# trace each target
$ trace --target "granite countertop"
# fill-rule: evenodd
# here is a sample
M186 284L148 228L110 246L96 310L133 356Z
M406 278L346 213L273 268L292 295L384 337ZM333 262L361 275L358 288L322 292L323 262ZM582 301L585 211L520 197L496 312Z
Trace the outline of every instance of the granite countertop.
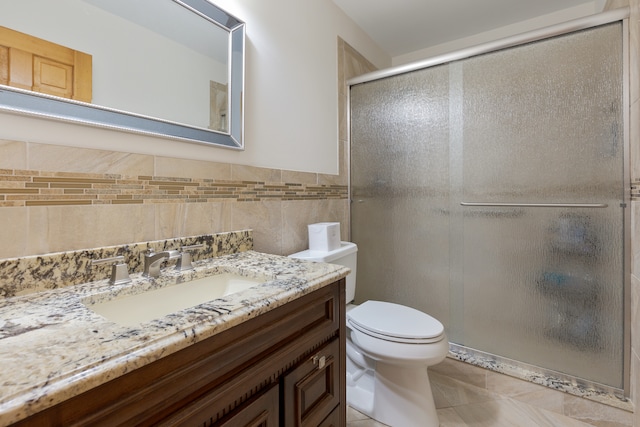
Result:
M248 251L194 262L195 270L181 273L170 267L163 270L159 279L147 279L138 274L132 275L133 283L112 286L105 280L0 300L0 426L11 424L124 374L173 353L329 284L348 275L349 269L337 265L306 262L280 256ZM91 311L83 302L97 302L132 293L225 272L268 280L255 287L133 327L121 326Z

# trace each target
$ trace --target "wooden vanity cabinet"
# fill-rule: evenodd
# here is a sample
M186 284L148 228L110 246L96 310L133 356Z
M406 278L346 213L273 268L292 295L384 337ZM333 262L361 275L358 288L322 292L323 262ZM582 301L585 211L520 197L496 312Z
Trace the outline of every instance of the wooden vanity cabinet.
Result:
M344 279L336 282L161 359L25 419L16 425L43 426L133 426L138 425L171 426L267 427L278 426L346 426L346 368Z

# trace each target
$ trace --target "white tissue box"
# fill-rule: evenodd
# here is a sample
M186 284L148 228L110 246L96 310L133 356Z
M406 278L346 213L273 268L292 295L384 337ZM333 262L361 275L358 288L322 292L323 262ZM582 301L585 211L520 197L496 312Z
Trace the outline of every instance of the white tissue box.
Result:
M309 245L309 249L313 251L322 251L326 252L335 250L340 248L340 222L322 222L324 223L308 224Z

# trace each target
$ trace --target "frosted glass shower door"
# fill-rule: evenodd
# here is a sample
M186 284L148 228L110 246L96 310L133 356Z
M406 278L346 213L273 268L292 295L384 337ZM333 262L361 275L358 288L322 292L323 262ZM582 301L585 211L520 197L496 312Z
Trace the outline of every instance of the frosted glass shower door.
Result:
M352 239L358 246L358 260L356 302L372 299L401 303L430 313L447 325L449 320L449 141L448 66L442 66L369 83L351 88L351 145Z
M462 249L463 283L451 283L463 289L462 341L465 346L622 389L623 339L623 171L622 24L616 23L467 59L456 65L462 96L453 101L463 129L456 144L462 145L462 184L460 205L464 245Z
M443 323L451 343L619 389L623 388L624 344L624 191L623 60L622 23L618 22L351 86L350 91L351 113L351 154L352 240L359 245L356 302L374 299L399 303L425 311Z

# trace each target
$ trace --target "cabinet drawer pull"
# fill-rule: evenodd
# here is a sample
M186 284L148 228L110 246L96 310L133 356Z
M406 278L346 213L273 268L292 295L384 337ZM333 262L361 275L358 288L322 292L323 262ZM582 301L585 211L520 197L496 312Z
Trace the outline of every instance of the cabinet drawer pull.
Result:
M317 366L318 369L323 369L326 363L326 356L315 355L312 360L315 366L316 364Z

